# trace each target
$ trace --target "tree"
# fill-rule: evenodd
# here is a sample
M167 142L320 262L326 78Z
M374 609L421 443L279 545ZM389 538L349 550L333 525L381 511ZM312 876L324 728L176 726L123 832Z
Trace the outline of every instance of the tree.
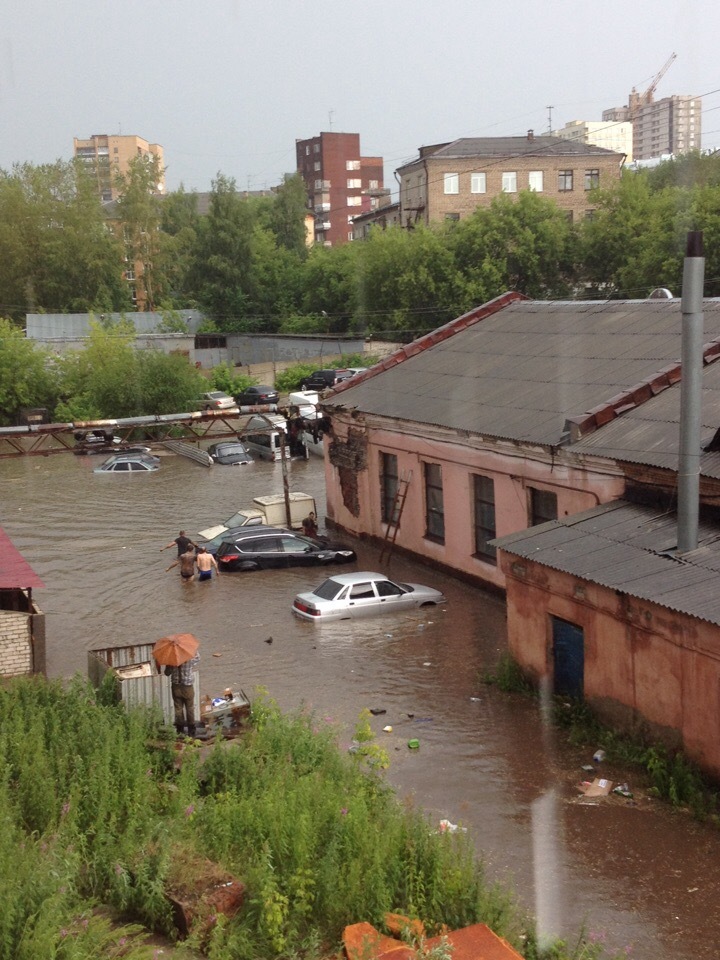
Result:
M651 190L649 180L645 175L629 172L622 179L619 185L610 191L599 191L596 196L596 212L593 219L583 224L581 231L581 261L583 265L582 277L595 294L625 298L645 298L654 287L665 286L676 292L680 289L684 245L682 238L690 223L691 191L683 189Z
M372 230L367 240L359 243L356 258L358 296L354 327L376 333L382 333L392 337L398 332L414 335L431 329L452 318L455 299L453 260L445 235L436 229L419 227L411 231L392 226L389 230Z
M270 225L276 237L278 245L304 259L307 255L305 218L308 212L305 185L299 173L285 175L273 201L270 214Z
M574 237L565 215L553 202L532 191L521 191L516 200L504 194L494 199L489 208L479 209L470 217L454 226L449 238L456 268L464 286L463 310L486 301L508 290L515 290L534 298L568 296L573 270L571 251Z
M245 287L250 268L253 216L250 207L237 193L234 180L219 174L213 183L209 214L200 221L198 239L189 277L189 286L197 300L211 316L221 330L239 330L248 311L248 297Z
M52 407L56 398L57 384L50 355L26 337L23 331L13 324L10 319L0 317L0 423L7 425L16 424L22 407Z
M157 303L167 292L162 274L157 269L160 253L161 200L157 192L157 186L162 177L159 159L154 156L136 156L129 162L127 172L116 176L115 185L120 192L116 205L116 217L125 242L127 259L134 269L137 301L145 310L153 311Z
M0 299L9 315L20 320L27 311L71 312L123 310L130 304L122 278L123 246L107 231L102 207L89 177L79 162L49 164L36 167L28 164L14 166L11 172L0 171L0 262L4 265L0 275Z

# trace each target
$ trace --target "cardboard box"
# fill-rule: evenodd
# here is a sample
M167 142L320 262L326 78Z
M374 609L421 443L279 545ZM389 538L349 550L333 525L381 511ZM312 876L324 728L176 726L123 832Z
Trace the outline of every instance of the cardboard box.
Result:
M611 791L614 783L604 778L595 778L592 782L580 784L578 789L587 797L596 797L607 796Z

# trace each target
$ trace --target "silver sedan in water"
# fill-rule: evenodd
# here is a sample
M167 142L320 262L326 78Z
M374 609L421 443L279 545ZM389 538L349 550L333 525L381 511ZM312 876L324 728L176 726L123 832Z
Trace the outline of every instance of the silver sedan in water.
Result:
M418 584L392 582L384 574L371 572L357 572L346 574L340 574L327 579L312 592L298 594L293 601L292 611L301 618L317 622L356 618L435 605L446 602L446 597L436 589Z

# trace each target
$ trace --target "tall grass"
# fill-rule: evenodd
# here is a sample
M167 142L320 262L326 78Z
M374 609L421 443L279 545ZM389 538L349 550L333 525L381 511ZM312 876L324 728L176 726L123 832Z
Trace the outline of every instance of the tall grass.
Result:
M143 929L173 931L168 891L193 890L210 860L246 883L247 901L235 918L212 917L191 942L214 960L326 956L339 945L343 926L363 919L381 927L386 911L400 912L423 919L429 931L483 921L523 949L531 960L542 958L511 892L489 882L466 834L439 834L419 810L399 803L381 776L386 759L367 738L367 726L361 717L357 733L362 748L351 755L337 748L338 731L302 711L284 716L265 695L256 699L249 733L235 744L219 742L202 765L194 748L179 756L163 738L160 717L149 711L125 709L98 697L83 681L69 687L30 678L0 687L0 880L4 904L0 916L0 960L33 960L152 956L142 937ZM589 957L557 947L553 958ZM119 915L135 927L112 920Z

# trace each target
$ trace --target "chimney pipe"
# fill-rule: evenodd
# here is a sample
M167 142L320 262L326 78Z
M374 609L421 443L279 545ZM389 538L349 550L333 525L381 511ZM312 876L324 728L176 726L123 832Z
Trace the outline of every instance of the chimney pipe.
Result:
M534 131L533 129L529 129L527 133L527 137L528 141L533 141L534 139Z
M703 317L702 306L704 275L703 235L701 231L690 231L687 236L687 245L683 273L681 307L682 314L680 428L678 475L678 535L677 552L681 554L696 549L698 544L701 408L703 357Z

